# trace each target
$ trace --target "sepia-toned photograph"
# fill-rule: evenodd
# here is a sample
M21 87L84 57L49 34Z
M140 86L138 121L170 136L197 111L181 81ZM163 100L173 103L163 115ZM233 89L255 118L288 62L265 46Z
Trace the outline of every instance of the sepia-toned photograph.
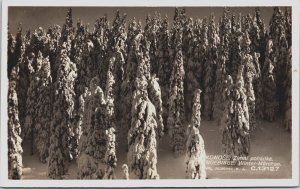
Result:
M158 180L181 179L185 182L194 179L204 181L218 179L293 179L293 157L292 139L294 128L292 121L292 106L299 108L299 104L292 103L293 42L294 6L199 6L147 6L73 6L70 2L67 6L6 6L7 16L1 33L5 33L4 64L1 68L1 78L6 78L7 83L1 82L1 89L5 95L1 102L6 101L5 112L6 117L1 117L1 126L7 128L4 132L7 149L0 155L5 157L6 180L112 180ZM299 90L295 97L299 100Z

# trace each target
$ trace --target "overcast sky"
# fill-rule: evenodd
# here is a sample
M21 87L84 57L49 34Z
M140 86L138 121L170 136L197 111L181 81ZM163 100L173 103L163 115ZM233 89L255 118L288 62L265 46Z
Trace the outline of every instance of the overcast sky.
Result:
M33 30L38 27L48 28L54 24L62 26L65 20L66 13L69 7L9 7L8 12L9 26L12 33L15 34L17 30L18 23L22 23L23 31L28 30L28 29ZM168 15L170 22L173 17L175 8L173 7L73 7L73 21L75 24L79 17L85 24L89 23L91 28L94 24L95 20L106 13L107 13L110 24L115 15L116 10L119 9L122 14L125 13L127 14L127 20L134 17L141 20L144 27L144 22L146 17L148 13L152 14L157 11L159 13L163 16ZM223 12L223 7L186 7L187 16L195 18L199 17L200 18L208 17L212 12L216 17L216 21L218 21ZM261 15L265 22L266 26L267 26L272 15L273 11L273 7L261 7ZM254 14L254 7L231 7L231 11L237 14L241 12L243 14Z

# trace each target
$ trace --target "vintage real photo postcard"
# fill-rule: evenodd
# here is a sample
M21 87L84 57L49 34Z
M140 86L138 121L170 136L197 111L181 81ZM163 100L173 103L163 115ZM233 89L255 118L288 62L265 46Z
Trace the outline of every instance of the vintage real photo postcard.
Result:
M29 1L5 0L2 5L1 88L1 186L31 186L48 187L55 186L78 187L178 187L295 186L299 184L299 1L225 1L219 0L211 2L170 0L161 2L157 0L106 1Z

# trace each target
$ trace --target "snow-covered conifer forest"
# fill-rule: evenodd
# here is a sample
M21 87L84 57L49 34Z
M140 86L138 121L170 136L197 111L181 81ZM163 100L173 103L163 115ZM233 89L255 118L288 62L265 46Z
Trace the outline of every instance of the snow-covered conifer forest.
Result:
M185 8L174 8L174 19L158 13L141 18L128 18L124 12L117 11L111 23L105 14L99 13L99 17L92 26L75 19L71 8L67 11L63 26L53 25L46 28L39 27L25 32L21 23L15 36L8 30L8 50L7 75L9 79L8 100L8 166L10 179L150 179L183 178L193 179L228 178L261 178L261 175L251 172L218 172L206 160L206 156L214 154L227 155L230 161L234 161L234 157L265 156L273 156L274 160L282 161L278 177L286 178L290 175L291 141L291 40L291 9L287 7L274 7L271 19L267 21L262 18L260 8L249 14L232 12L230 8L224 8L221 17L217 18L212 14L202 18L189 18ZM264 176L268 178L277 178L274 174L268 172Z

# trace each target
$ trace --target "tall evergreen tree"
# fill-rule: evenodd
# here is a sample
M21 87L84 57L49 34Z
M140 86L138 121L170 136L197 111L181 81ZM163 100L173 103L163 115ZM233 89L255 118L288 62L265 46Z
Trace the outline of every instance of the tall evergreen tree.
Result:
M161 25L158 32L158 42L159 40L158 47L158 67L159 65L157 77L159 78L158 82L160 86L161 90L162 106L163 111L162 112L163 121L165 126L166 124L168 113L168 97L169 87L170 85L169 80L171 73L171 67L170 46L170 32L168 28L169 24L168 23L168 19L166 16L162 21Z
M247 98L247 104L249 112L249 126L251 130L255 129L256 127L256 113L255 109L256 103L256 99L254 90L253 85L253 81L257 74L257 71L255 66L254 63L250 48L251 41L249 37L248 31L247 29L244 35L243 34L242 51L242 58L241 60L244 67L244 71L243 75L245 82L245 91Z
M184 134L185 130L184 123L184 115L185 117L184 110L184 88L183 84L185 75L183 64L182 45L182 31L179 27L176 33L175 44L176 44L173 61L172 65L173 65L172 73L170 78L171 82L169 95L169 102L168 119L167 123L169 131L170 140L172 151L178 156L184 153L184 148L185 138Z
M80 155L77 161L79 170L78 173L78 177L81 179L87 178L94 179L114 179L114 169L116 166L115 137L115 133L114 124L112 118L112 112L110 103L113 103L111 94L111 83L114 79L108 73L107 86L105 94L100 87L100 81L98 77L93 78L90 83L90 95L87 90L84 95L85 99L83 123L85 126L83 129L83 134L80 140Z
M109 54L108 49L109 49L108 45L110 36L110 30L107 15L105 15L97 19L94 25L94 29L92 37L93 43L95 47L95 58L97 66L96 70L98 70L99 77L102 82L100 87L103 88L105 87L106 83L105 84L107 74L107 70Z
M158 77L157 79L155 74L154 76L151 76L151 78L148 82L148 92L150 101L152 102L155 107L156 111L157 132L156 135L159 138L163 136L164 132L163 113L163 106L161 94L161 89L158 82Z
M185 158L185 162L187 166L186 169L187 178L192 179L205 179L206 177L205 162L206 158L206 154L204 146L204 141L201 135L199 130L200 128L201 117L201 113L200 108L201 110L200 97L201 91L202 90L198 89L194 92L193 102L193 106L191 124L188 129L187 132L186 154Z
M18 116L18 100L16 90L16 81L18 72L17 71L16 67L11 70L10 81L9 79L8 100L8 154L8 177L11 179L21 179L22 171L22 154L23 150L21 145L22 141L21 136L21 129L20 122Z
M229 79L225 92L226 105L225 107L223 119L223 135L222 142L223 150L226 155L230 156L232 161L233 156L249 156L250 145L249 124L249 118L247 102L247 97L245 94L243 75L242 76L243 70L243 64L239 67L239 71L237 81L234 85L231 79Z
M277 89L276 80L276 76L274 71L274 67L273 63L274 59L274 53L272 49L273 48L273 44L271 39L268 40L266 51L266 57L264 65L262 72L263 77L262 80L263 85L264 105L264 118L269 121L274 121L275 119L276 114L278 110L278 103L276 93Z
M149 99L147 90L148 82L147 75L150 75L149 48L149 43L145 41L146 44L142 44L141 49L136 49L136 55L138 62L137 76L134 83L135 89L133 93L131 113L132 116L131 121L131 126L128 132L128 144L129 148L127 158L128 163L130 172L133 172L136 177L140 179L159 179L159 175L157 172L157 150L156 133L158 133L158 128L156 120L156 109Z
M63 43L61 48L60 53L57 58L57 65L59 65L57 72L57 79L54 85L54 97L56 100L53 105L53 116L51 124L51 134L49 151L48 168L48 177L55 179L62 178L68 171L69 161L73 159L73 155L75 150L73 145L74 135L74 125L73 127L72 122L74 111L75 97L74 88L74 84L77 74L76 65L72 62L68 56L68 48L66 43Z
M39 155L40 161L45 163L48 156L48 151L50 135L50 122L52 113L51 102L51 90L52 80L50 70L50 63L48 58L44 58L40 50L36 59L37 60L29 64L30 76L30 83L27 96L28 96L26 105L27 109L27 113L25 127L27 136L31 138L31 151L32 155L36 150Z

